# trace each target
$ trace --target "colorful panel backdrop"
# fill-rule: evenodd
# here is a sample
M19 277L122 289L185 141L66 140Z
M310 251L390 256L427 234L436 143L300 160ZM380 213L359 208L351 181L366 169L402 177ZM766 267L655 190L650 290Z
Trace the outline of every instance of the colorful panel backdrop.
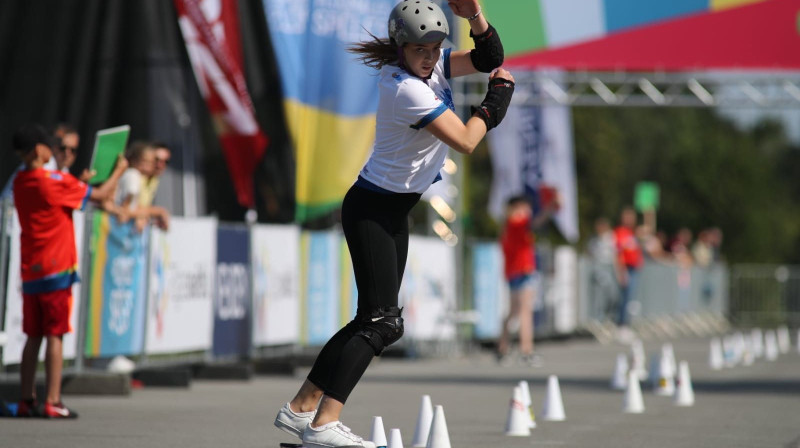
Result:
M552 67L581 70L687 70L712 68L721 69L746 68L751 69L800 68L800 34L797 24L800 6L796 0L675 0L666 2L631 0L481 0L487 18L499 31L506 48L506 66L531 68ZM462 31L460 47L469 48L472 44ZM461 30L465 32L467 24L460 23Z

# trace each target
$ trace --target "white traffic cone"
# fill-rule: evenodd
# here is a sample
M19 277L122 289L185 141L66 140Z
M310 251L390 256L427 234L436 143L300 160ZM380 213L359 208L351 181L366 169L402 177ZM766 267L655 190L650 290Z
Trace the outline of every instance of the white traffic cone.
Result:
M718 337L712 338L710 344L709 361L709 367L713 370L721 370L724 366L724 361L721 342Z
M611 381L611 388L615 390L625 390L627 386L628 376L628 364L627 355L621 353L617 355L616 363L613 375Z
M390 436L389 441L387 448L404 448L402 440L401 435L400 429L396 428L392 428L390 432Z
M434 410L434 414L427 443L425 448L451 448L450 440L443 408L441 405L437 405Z
M734 339L732 335L727 336L723 337L722 342L723 351L725 363L725 367L733 367L737 365L739 361L735 345Z
M632 369L628 374L628 378L626 391L624 397L623 412L628 413L643 413L645 409L640 385L638 375Z
M374 416L373 418L371 435L369 440L373 442L376 446L378 448L387 446L387 440L384 427L383 421L381 416Z
M522 395L528 416L528 426L531 428L536 428L535 415L533 411L529 384L527 381L521 380L518 385L521 389Z
M513 395L510 404L505 431L505 435L510 436L530 436L529 414L526 408L522 389L518 386L513 389Z
M763 331L759 328L755 328L751 330L750 337L753 354L756 359L760 358L764 356L764 346Z
M547 392L543 408L542 416L545 421L564 421L566 418L558 378L554 375L550 375L548 378Z
M678 382L674 397L674 403L676 406L689 407L694 405L694 394L688 364L685 360L680 362L678 377Z
M787 354L791 349L791 344L789 330L787 326L782 326L777 329L777 341L780 354Z
M632 357L632 364L631 369L637 373L637 376L640 381L645 381L648 377L648 372L646 368L646 358L642 341L637 339L633 341L631 345Z
M659 364L659 373L657 382L654 385L654 391L656 395L663 396L672 396L675 391L675 386L674 382L673 369L670 364L667 354L662 351L662 353Z
M764 341L765 349L764 347L765 357L767 361L776 361L779 355L779 351L776 334L774 330L769 330L765 332Z
M677 375L677 365L676 361L673 347L671 343L666 343L662 345L662 351L663 355L667 361L671 373L673 378Z
M424 448L427 444L428 436L430 432L431 425L433 418L433 409L430 395L423 395L422 398L412 445L415 448Z

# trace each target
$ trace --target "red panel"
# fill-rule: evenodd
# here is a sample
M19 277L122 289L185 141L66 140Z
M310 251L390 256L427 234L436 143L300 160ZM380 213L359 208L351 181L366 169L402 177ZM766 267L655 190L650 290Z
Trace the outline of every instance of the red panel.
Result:
M537 68L554 67L572 70L682 71L698 69L772 69L789 70L800 69L800 34L798 27L800 0L772 0L764 2L717 12L706 13L613 34L601 39L555 49L537 51L506 58L505 67Z

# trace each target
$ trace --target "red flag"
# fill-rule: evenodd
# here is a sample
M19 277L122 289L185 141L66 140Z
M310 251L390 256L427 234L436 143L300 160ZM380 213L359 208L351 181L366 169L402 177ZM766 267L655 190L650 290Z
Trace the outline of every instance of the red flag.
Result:
M234 185L239 204L252 209L255 205L253 175L258 163L264 155L268 140L255 119L254 108L242 73L243 62L239 31L237 0L174 0L178 13L180 26L198 85L212 117Z

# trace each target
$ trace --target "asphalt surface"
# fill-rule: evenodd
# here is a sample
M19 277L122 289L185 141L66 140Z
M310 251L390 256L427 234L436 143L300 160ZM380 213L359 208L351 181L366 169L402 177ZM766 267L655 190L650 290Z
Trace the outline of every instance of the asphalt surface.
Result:
M754 447L796 447L800 440L800 357L795 346L776 361L757 360L755 364L714 371L708 368L709 340L702 338L672 340L677 360L689 361L696 398L695 407L677 408L670 398L660 397L643 385L645 414L623 414L623 392L611 390L609 384L617 353L630 351L620 344L603 345L587 339L540 343L538 350L543 357L543 366L535 368L521 365L499 366L488 351L457 357L443 356L421 360L381 359L374 361L344 408L343 422L362 435L368 436L373 415L382 415L387 434L391 428L401 428L405 446L410 448L422 394L430 394L434 403L443 405L453 448L468 447ZM106 448L111 447L230 447L277 448L280 442L292 442L291 437L271 425L278 408L292 397L306 372L300 369L294 377L256 377L249 381L194 381L189 389L141 388L126 397L66 397L65 402L82 414L78 421L52 421L28 419L0 419L0 447ZM529 437L508 437L503 434L513 387L522 379L530 381L532 399L538 425ZM547 423L540 418L549 374L559 377L567 421ZM663 341L645 341L647 356L655 355Z

